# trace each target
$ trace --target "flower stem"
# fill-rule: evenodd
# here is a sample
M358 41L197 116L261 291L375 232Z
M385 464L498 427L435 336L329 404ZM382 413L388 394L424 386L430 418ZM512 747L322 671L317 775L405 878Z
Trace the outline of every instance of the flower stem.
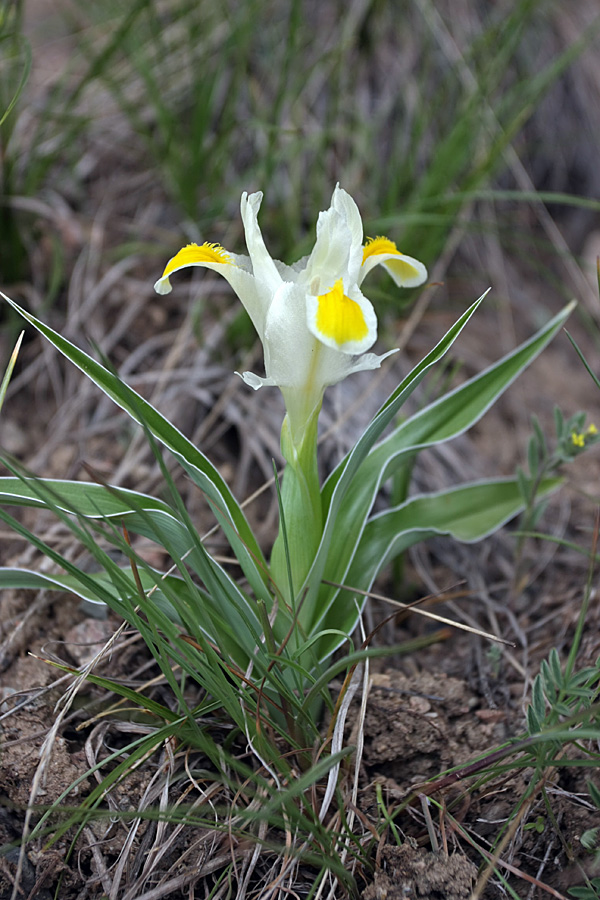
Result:
M284 419L281 435L282 452L287 464L283 476L280 501L282 512L279 533L274 545L271 557L271 574L292 615L296 607L296 600L313 562L322 535L322 513L317 461L317 428L319 408L315 408L299 440L294 443L288 415Z

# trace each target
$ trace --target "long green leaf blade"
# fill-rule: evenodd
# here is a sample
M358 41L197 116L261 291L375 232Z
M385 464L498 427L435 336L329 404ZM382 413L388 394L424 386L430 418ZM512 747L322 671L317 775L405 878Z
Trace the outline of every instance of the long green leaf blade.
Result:
M152 590L152 602L157 605L175 622L186 622L187 630L194 634L200 629L212 640L227 633L222 621L225 608L229 625L235 633L247 657L251 656L260 640L261 628L254 605L222 567L206 552L201 544L192 541L186 524L181 522L174 510L161 501L135 491L81 482L19 477L2 477L0 481L0 506L28 506L48 508L100 524L114 523L114 538L124 525L130 533L147 537L169 552L183 576L182 559L210 588L206 592L185 583L181 578L168 578L150 569L139 571L145 590ZM92 602L110 603L119 612L120 596L109 578L82 573L78 578L75 570L72 576L51 576L57 589L67 589ZM135 586L132 581L127 596L135 596ZM128 584L131 578L130 572L121 574ZM5 572L0 581L4 587L13 586L1 580L8 577Z
M347 570L381 485L418 452L462 434L480 419L501 395L552 340L574 307L572 302L528 340L481 373L429 405L400 425L379 444L372 449L346 494L337 517L343 525L333 533L324 577L329 581L344 582ZM318 611L322 615L332 601L332 590L322 589Z
M303 617L306 622L313 621L315 607L319 601L319 594L331 543L338 524L338 514L345 495L355 477L360 477L359 470L372 447L429 370L442 358L452 345L484 299L485 294L474 302L450 329L427 356L409 374L393 392L380 409L348 455L340 464L324 485L322 496L325 521L321 542L312 567L306 581L306 594L303 602L304 606Z
M269 595L266 588L267 568L261 551L240 507L219 472L202 453L176 428L150 404L115 375L83 351L0 292L0 296L41 333L60 352L75 365L135 421L146 426L160 443L170 450L193 480L204 492L219 523L222 527L254 591L268 601Z
M368 592L379 571L391 560L414 544L432 537L443 535L465 542L474 542L485 538L522 511L524 503L517 478L482 481L431 494L417 496L396 507L371 518L365 529L343 584ZM327 631L334 620L339 627L352 631L357 621L357 610L364 606L364 596L351 597L348 591L344 591L344 604L338 603L318 623L319 631ZM335 636L327 634L319 643L319 657L325 661L340 643ZM560 478L547 478L540 486L540 500L554 491L563 483Z

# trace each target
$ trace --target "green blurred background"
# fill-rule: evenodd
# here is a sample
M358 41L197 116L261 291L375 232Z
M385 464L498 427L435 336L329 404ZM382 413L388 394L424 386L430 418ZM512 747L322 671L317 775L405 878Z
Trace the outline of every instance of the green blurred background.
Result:
M360 0L356 2L259 0L133 0L129 4L108 0L85 4L63 0L30 0L2 5L1 111L16 101L1 125L2 194L0 243L2 284L31 280L48 303L58 296L70 277L69 238L77 244L80 235L60 232L74 216L82 227L109 204L114 253L148 252L167 241L173 249L183 237L228 240L241 190L265 190L263 222L274 255L290 260L308 244L317 211L325 207L337 180L357 198L369 233L389 233L403 249L431 265L443 255L451 235L494 232L511 251L526 258L532 254L537 216L532 193L553 191L576 195L570 204L561 196L549 209L566 231L568 247L579 254L598 219L598 202L585 211L583 201L598 201L600 182L596 143L600 113L597 48L599 18L592 0L562 4L548 0ZM381 280L380 291L391 300L390 284ZM42 260L39 242L47 244Z

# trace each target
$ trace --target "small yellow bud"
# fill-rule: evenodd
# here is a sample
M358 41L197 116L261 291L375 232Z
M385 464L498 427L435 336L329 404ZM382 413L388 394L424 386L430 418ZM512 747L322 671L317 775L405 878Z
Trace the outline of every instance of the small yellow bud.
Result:
M598 433L598 429L595 425L595 424L591 423L588 427L587 430L587 434L590 435L595 435Z
M572 432L571 436L572 442L575 447L583 448L585 445L585 439L583 434L575 432Z

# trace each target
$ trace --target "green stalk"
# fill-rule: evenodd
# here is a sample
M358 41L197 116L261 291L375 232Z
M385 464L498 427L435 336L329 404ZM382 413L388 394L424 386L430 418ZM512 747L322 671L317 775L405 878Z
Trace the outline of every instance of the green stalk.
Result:
M286 461L281 490L282 512L279 533L274 545L271 557L270 571L284 601L288 604L293 616L296 606L296 600L313 562L322 535L322 512L317 460L317 440L319 405L310 417L300 439L295 443L293 439L289 416L285 417L282 427L281 438L282 453Z

